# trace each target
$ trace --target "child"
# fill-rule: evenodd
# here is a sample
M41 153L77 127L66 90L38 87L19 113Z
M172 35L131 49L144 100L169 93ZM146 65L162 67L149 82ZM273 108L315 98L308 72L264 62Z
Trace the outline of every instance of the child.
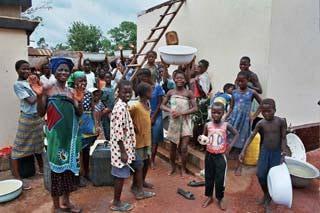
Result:
M174 80L176 85L176 89L170 90L164 98L161 107L161 109L165 111L170 112L171 115L169 125L167 138L171 141L170 162L171 160L171 172L168 174L171 175L175 173L176 169L175 161L177 148L181 156L182 165L181 176L184 176L186 173L186 164L188 152L188 144L192 135L192 125L191 114L197 111L197 107L195 99L193 95L192 91L185 89L186 77L184 72L177 69L174 73ZM169 108L167 105L168 101L170 104Z
M157 53L154 51L149 51L146 56L147 60L147 64L143 67L150 70L151 71L152 81L156 83L157 82L159 82L159 78L160 78L159 76L158 67L156 63L155 62L155 61L157 57Z
M100 69L102 68L98 69L98 73L97 84L97 88L98 90L102 90L105 86L106 85L105 78L105 73L104 69Z
M37 159L39 166L40 173L43 168L43 163L42 159L41 154L43 150L43 121L41 117L37 113L36 95L31 88L27 80L31 73L30 66L28 62L23 60L16 61L15 67L18 75L18 80L14 84L14 91L20 101L20 115L18 123L18 128L15 140L13 146L11 157L12 161L12 167L14 178L21 179L19 172L19 164L18 160L28 156L35 155ZM31 189L31 186L24 181L23 182L23 189L26 190Z
M236 141L238 140L239 134L230 124L221 120L224 114L224 104L217 102L212 104L211 110L211 114L212 120L206 124L204 128L203 135L208 136L208 143L205 143L207 152L205 158L205 195L207 198L203 204L203 209L213 202L213 190L215 186L215 193L216 197L219 202L219 205L222 210L226 210L226 205L223 199L224 195L226 174L227 166L226 156ZM228 144L227 137L227 131L231 132L234 137L230 145Z
M132 86L130 81L122 80L118 83L119 93L119 98L114 107L111 116L111 132L110 136L111 154L111 163L112 167L111 174L115 177L114 184L114 197L112 205L110 207L111 210L116 211L129 211L133 209L133 205L125 202L121 202L120 199L125 178L126 180L130 175L130 169L128 165L132 163L135 159L135 150L136 142L134 128L132 120L130 114L128 110L128 103L132 96Z
M163 133L163 122L161 106L162 101L164 94L164 92L160 84L152 82L152 79L150 70L143 68L143 69L139 70L139 76L138 74L139 81L147 83L152 86L152 94L150 102L151 108L151 113L152 135L152 147L151 162L151 166L154 170L154 167L155 159L159 143L163 142L164 138Z
M251 63L251 59L247 56L243 56L240 60L240 62L239 66L240 70L247 73L248 75L248 87L251 89L255 90L257 93L262 94L262 88L258 78L257 74L250 70ZM237 86L237 82L236 80L236 84Z
M139 97L139 102L135 104L130 107L130 112L133 122L136 135L136 141L135 154L136 158L133 164L135 171L132 185L131 189L135 196L137 200L149 198L155 196L155 193L151 192L144 191L143 187L149 188L153 188L153 184L146 183L145 179L148 171L151 152L151 130L150 107L149 100L151 99L152 91L151 85L143 82L138 85L137 90L137 94Z
M83 67L86 77L87 82L87 86L86 88L87 90L91 88L95 87L96 81L94 72L91 71L91 63L89 59L85 59L83 63Z
M102 125L104 133L106 140L110 140L110 118L112 110L114 106L115 100L115 91L116 85L112 79L112 73L110 72L106 72L105 75L105 81L106 83L105 88L102 89L102 95L101 100L104 105L107 108L103 111L105 111L105 113L102 117Z
M56 79L54 75L52 74L50 69L49 68L49 63L48 63L41 65L41 71L42 75L40 77L40 81L46 89L47 88L48 88L52 86L56 83Z
M250 113L251 111L251 107L253 99L256 99L260 105L261 99L256 91L248 88L248 82L249 78L247 72L242 71L238 73L237 80L239 88L238 88L232 92L232 97L231 101L230 108L226 116L226 120L238 131L240 135L239 140L235 144L233 149L237 159L246 141L250 135L251 129L251 122L259 113L259 111L256 111L252 118ZM238 160L235 172L236 177L241 175L242 166Z
M218 102L223 103L225 107L225 112L227 112L229 108L231 102L232 92L235 88L235 85L230 83L226 83L223 88L223 92L219 92L214 95L211 99L210 104L212 107L213 103Z
M242 162L244 158L247 148L250 144L255 136L258 132L263 135L262 139L257 172L257 176L261 187L263 191L264 195L263 199L261 203L265 205L266 211L269 211L269 206L271 199L268 191L267 182L267 175L270 169L275 166L279 165L284 160L281 158L289 153L287 147L286 135L287 127L286 120L279 117L275 116L276 108L275 101L272 99L264 99L261 104L261 111L264 119L259 122L255 128L251 135L246 142L238 159Z

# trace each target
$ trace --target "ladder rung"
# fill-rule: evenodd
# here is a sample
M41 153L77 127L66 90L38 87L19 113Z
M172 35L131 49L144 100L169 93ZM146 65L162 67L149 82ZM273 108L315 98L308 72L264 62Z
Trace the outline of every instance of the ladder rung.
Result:
M128 67L140 67L142 65L138 64L129 64Z
M151 29L151 31L155 31L160 29L164 29L168 27L169 26L165 25L163 26L155 27Z
M157 38L155 39L153 39L145 40L144 43L151 43L156 42L160 39Z
M143 56L148 54L146 53L143 53L139 54L135 54L135 56Z
M173 15L177 13L175 12L172 12L168 13L160 15L162 17L170 15Z

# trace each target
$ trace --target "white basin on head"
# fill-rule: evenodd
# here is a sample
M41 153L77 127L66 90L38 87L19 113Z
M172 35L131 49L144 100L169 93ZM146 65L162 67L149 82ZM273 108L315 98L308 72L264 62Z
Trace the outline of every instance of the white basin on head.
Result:
M278 204L284 205L290 208L291 208L292 204L292 198L293 196L292 187L290 175L287 167L286 164L282 163L281 165L273 167L269 170L268 177L268 182L267 180L269 193L273 201Z
M197 51L197 49L193 47L178 45L170 45L168 46L163 46L158 48L158 52L159 51L163 61L168 64L178 65L182 65L189 64L192 60L194 58L195 54Z
M287 144L290 150L292 155L290 156L292 157L299 160L306 161L306 151L304 145L301 140L296 134L290 133L286 135L287 139Z

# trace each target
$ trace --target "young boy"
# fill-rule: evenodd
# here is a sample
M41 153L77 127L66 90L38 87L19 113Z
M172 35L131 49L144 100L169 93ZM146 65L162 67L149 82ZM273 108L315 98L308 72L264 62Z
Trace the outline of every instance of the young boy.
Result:
M94 88L96 83L96 80L95 75L91 70L91 66L90 66L91 64L89 59L85 59L83 63L83 68L86 76L87 82L86 90L87 88L87 90L91 88Z
M252 141L255 136L258 132L261 134L262 138L260 154L259 158L257 176L261 187L263 191L264 195L263 199L261 203L265 205L266 211L268 211L271 198L268 191L267 182L267 175L270 169L271 168L280 164L283 159L282 158L288 153L286 137L286 133L287 127L286 120L275 116L276 108L275 101L272 99L264 99L261 104L261 111L264 119L259 122L255 128L251 135L246 142L238 159L242 162L244 158L247 148Z
M137 86L137 94L139 97L139 101L135 104L130 107L130 114L132 118L135 130L136 136L136 145L135 154L136 158L133 164L135 171L131 190L134 194L137 200L141 200L155 196L155 193L146 191L143 190L143 187L148 188L153 188L153 185L145 181L147 174L149 166L151 151L151 130L150 107L149 100L151 99L152 93L152 88L150 84L142 82Z
M152 80L154 83L159 82L160 78L157 63L156 65L155 61L157 57L157 53L154 51L149 51L146 56L147 58L147 64L142 68L146 68L150 70L152 75Z
M40 77L40 81L44 87L48 87L47 88L52 86L56 83L56 79L54 75L52 74L48 63L42 65L41 70L42 75Z
M251 59L247 56L243 56L240 60L240 62L239 66L240 70L248 73L249 79L249 85L248 83L249 88L254 90L260 94L262 94L262 88L258 78L257 74L250 70L251 63ZM237 86L237 81L236 84Z
M125 80L121 80L118 85L119 93L119 99L116 103L113 109L111 116L111 132L110 137L111 153L111 163L112 167L111 174L115 177L114 184L114 197L112 205L110 207L111 210L116 211L129 211L133 209L133 205L125 202L121 202L120 199L125 178L126 180L130 175L130 168L128 165L132 163L135 159L135 150L136 142L134 128L132 119L128 110L128 103L132 96L132 86L130 81Z
M217 93L211 98L210 105L211 106L214 104L212 103L218 102L223 103L225 107L225 112L227 112L230 104L231 102L232 95L232 91L235 89L235 85L230 83L226 83L223 88L223 92L219 92Z
M215 186L215 196L219 202L219 206L222 210L226 210L226 204L224 201L225 180L227 167L226 154L228 154L235 142L238 140L239 134L231 125L226 122L221 121L224 114L224 104L217 102L213 104L211 110L212 121L207 123L204 128L203 135L208 136L208 141L201 144L206 145L205 170L205 194L207 198L204 202L202 207L205 208L213 202L213 190ZM234 135L234 137L230 145L228 144L227 137L227 130ZM200 138L203 136L199 136L199 142L201 142Z

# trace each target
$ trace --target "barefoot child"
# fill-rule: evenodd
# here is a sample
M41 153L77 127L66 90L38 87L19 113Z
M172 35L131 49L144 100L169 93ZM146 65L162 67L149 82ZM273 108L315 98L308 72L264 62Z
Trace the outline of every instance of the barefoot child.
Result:
M37 111L40 116L47 114L47 124L46 133L48 144L47 152L51 173L51 194L54 206L54 212L60 212L64 211L73 212L81 212L80 208L73 205L70 201L70 193L76 189L77 182L78 178L75 176L79 174L80 165L79 160L81 145L79 134L78 136L79 117L82 113L82 105L81 103L84 95L85 85L81 84L75 84L75 89L73 89L66 87L66 82L73 67L73 63L70 59L62 58L53 58L50 62L52 72L55 76L57 80L56 84L48 90L44 90L38 78L35 76L30 77L30 84L33 90L37 95ZM62 197L60 204L60 197Z
M152 94L150 102L151 111L151 115L152 135L152 147L151 162L151 166L154 170L154 167L155 159L159 143L163 142L164 138L163 133L163 122L161 106L162 100L164 95L164 91L160 85L159 83L152 82L151 71L145 68L144 68L139 71L139 76L138 74L139 81L147 83L151 85L152 87Z
M130 107L130 114L132 118L136 135L135 160L133 163L133 166L135 170L131 189L135 196L137 200L149 198L155 196L155 193L146 191L143 190L143 187L149 188L153 188L153 185L145 181L149 166L151 151L151 128L150 109L150 105L149 101L151 97L152 93L152 89L151 85L143 82L137 86L137 94L139 97L139 101L135 104Z
M246 141L250 135L251 129L251 121L255 118L251 118L250 111L251 113L251 107L253 99L256 99L260 105L261 99L258 93L254 90L248 88L248 82L249 78L246 72L242 71L238 73L237 80L239 88L238 88L232 92L232 97L231 101L230 108L226 116L226 120L239 132L240 136L238 140L235 144L233 150L236 155L236 159L237 159ZM242 168L240 163L238 160L235 172L235 176L240 176ZM253 117L256 117L259 112L257 110Z
M217 102L212 104L211 113L212 120L205 125L203 135L208 136L208 142L202 145L206 145L205 170L205 195L207 198L203 204L204 208L213 202L213 190L215 186L215 195L218 201L219 201L219 205L222 210L226 210L226 205L223 199L224 198L225 182L227 166L226 156L229 152L234 144L239 138L239 133L229 124L221 120L224 114L224 104ZM227 137L227 130L234 136L232 141L230 145L228 144Z
M193 95L192 91L185 89L186 77L184 72L177 69L174 73L174 80L176 85L176 89L170 90L164 98L160 109L171 113L170 119L167 138L171 143L170 158L171 166L171 171L169 175L175 174L176 166L175 162L177 147L181 157L182 165L181 176L184 176L186 173L186 163L188 152L188 144L192 135L192 125L191 114L197 111L197 107L195 99ZM169 101L170 106L166 106Z
M267 182L267 175L270 169L275 166L279 165L283 160L282 158L288 153L286 137L287 125L285 119L275 116L276 108L275 103L273 99L264 99L261 104L261 111L264 119L259 122L255 128L251 135L246 142L238 159L242 162L244 158L247 148L252 141L256 134L259 132L262 136L261 148L259 158L258 164L257 175L259 182L264 194L261 204L264 204L266 211L269 211L269 206L271 199L268 191Z
M128 165L132 163L135 159L135 150L136 142L134 128L133 124L128 108L129 108L128 103L132 96L132 86L130 81L122 80L118 83L119 93L119 98L114 107L111 116L111 131L110 135L111 155L111 163L112 167L111 174L115 177L114 184L114 198L110 209L114 211L128 211L133 209L133 205L125 202L121 202L120 198L121 196L124 180L130 176L130 169Z

